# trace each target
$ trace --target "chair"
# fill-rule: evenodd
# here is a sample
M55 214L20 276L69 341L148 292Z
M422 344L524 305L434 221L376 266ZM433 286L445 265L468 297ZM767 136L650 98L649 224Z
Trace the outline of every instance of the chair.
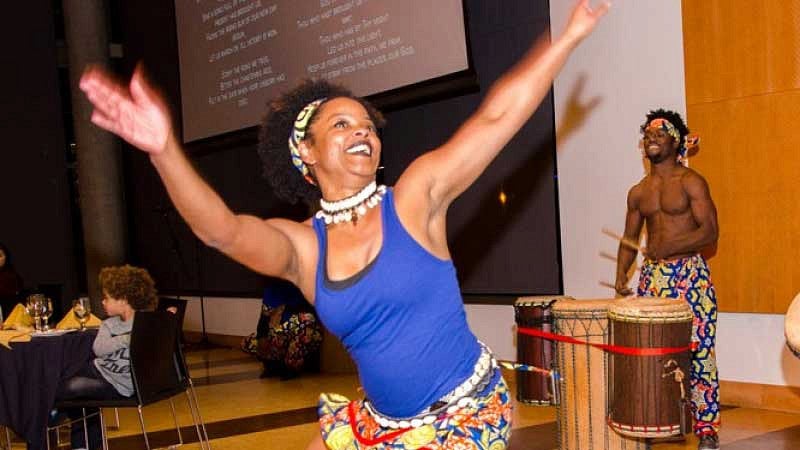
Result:
M183 349L181 345L177 345L177 351L178 369L186 386L187 397L190 405L190 411L192 415L196 430L199 437L202 430L203 437L199 438L202 450L204 437L205 441L207 450L211 450L210 443L204 422L201 417L197 397L192 378L190 377L188 367L183 353ZM197 416L195 419L195 413L196 412ZM194 404L192 407L192 401Z
M178 320L178 335L180 339L180 342L183 342L183 320L186 315L186 300L178 298L166 297L159 297L157 311L168 311L172 308L176 308L174 312ZM119 411L114 407L114 425L112 425L115 430L119 430ZM192 386L192 395L194 395L194 386ZM203 426L205 430L205 425L203 425ZM188 372L186 374L188 377Z
M175 308L174 313L178 322L179 337L181 341L178 346L178 354L179 369L183 378L187 385L189 400L194 402L194 408L190 407L196 427L199 422L200 428L198 432L202 431L205 441L209 442L205 425L199 414L199 405L197 401L196 393L183 352L182 339L182 333L185 315L187 307L187 300L178 298L164 297L160 297L157 308L158 311L170 311L170 308ZM195 410L198 414L195 420L194 414Z
M187 301L183 299L166 297L159 297L157 308L158 311L167 311L172 312L169 308L175 308L174 313L178 321L179 339L183 342L182 334L183 326L187 304ZM118 408L114 408L114 422L113 429L119 429L120 427ZM194 395L194 390L192 385L192 395ZM188 377L188 370L185 375Z
M179 334L182 334L183 327L187 306L187 300L183 299L167 297L160 297L157 308L158 311L167 311L171 308L175 308L175 314L178 320L178 326Z
M172 312L169 308L174 308L174 313L178 321L179 338L180 337L182 343L182 334L183 326L187 304L187 301L183 299L166 297L159 297L157 308L158 311L167 311ZM118 430L120 427L118 408L114 408L114 423L111 427Z
M142 411L143 407L162 400L169 399L179 441L178 445L182 445L183 441L172 400L175 395L185 392L200 444L202 449L211 448L200 413L197 400L179 343L178 319L175 315L162 311L138 311L135 316L131 335L130 350L131 372L135 394L130 397L120 396L111 400L81 399L64 400L56 402L56 408L116 408L137 407L146 448L150 449ZM108 442L103 415L99 415L103 449L108 450Z

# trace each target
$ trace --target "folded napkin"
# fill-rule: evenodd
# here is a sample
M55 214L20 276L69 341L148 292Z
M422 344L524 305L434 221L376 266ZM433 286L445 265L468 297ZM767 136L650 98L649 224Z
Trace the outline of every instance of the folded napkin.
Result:
M0 330L0 345L4 346L9 349L11 349L10 343L15 342L29 342L31 339L30 331L9 330L8 329L4 330Z
M74 314L73 310L71 308L66 314L62 320L56 325L56 329L62 330L67 329L75 329L80 328L80 324ZM101 325L101 321L98 317L93 314L90 314L90 317L85 326L88 327L98 327Z
M7 330L12 329L29 330L33 328L33 319L27 312L22 304L17 304L7 318L3 324L3 328Z

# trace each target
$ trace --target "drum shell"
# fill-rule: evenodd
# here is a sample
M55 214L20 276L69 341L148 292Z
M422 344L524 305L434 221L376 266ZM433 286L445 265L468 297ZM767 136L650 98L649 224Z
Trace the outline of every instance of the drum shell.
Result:
M656 356L643 356L609 353L609 398L608 423L617 432L630 437L653 438L674 436L687 432L691 421L689 402L690 351ZM690 346L692 327L692 313L684 300L628 300L634 302L621 308L610 307L609 316L612 344L617 346L643 348L680 348ZM636 302L647 302L645 310L637 311ZM677 370L681 375L676 377Z
M587 345L570 344L558 342L556 346L556 363L560 378L558 385L560 402L557 413L557 421L559 445L559 450L644 450L647 444L642 440L628 437L618 434L606 422L607 402L607 354L601 349ZM598 300L566 300L557 302L553 306L554 325L556 333L596 344L607 344L609 338L608 319L607 314L609 306L619 300L609 299Z
M552 306L556 301L569 297L522 297L515 302L515 320L518 328L532 328L547 332L553 332ZM528 371L516 371L518 402L528 405L543 406L549 406L557 404L557 398L552 391L552 383L550 377L543 373ZM517 362L549 370L554 369L554 352L555 346L553 341L524 334L517 331Z

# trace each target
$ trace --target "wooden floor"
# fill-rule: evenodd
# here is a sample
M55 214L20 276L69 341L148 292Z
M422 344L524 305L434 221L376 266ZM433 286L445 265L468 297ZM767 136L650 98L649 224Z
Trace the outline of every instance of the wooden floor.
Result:
M359 397L356 376L313 374L287 381L259 378L261 364L238 350L220 348L211 350L191 351L187 356L191 373L196 384L202 413L214 450L241 449L284 450L303 449L318 431L315 406L320 392L336 392L354 398ZM723 408L722 448L727 450L786 449L800 449L800 415L742 408ZM556 448L555 408L515 405L511 450L551 450ZM177 442L168 402L162 402L145 408L145 421L152 444L164 447ZM115 450L140 449L144 446L135 409L120 410L120 430L110 430L110 449ZM184 397L175 397L175 403L186 449L200 449ZM689 437L685 442L654 444L653 450L695 449L697 444L695 437ZM22 444L15 441L14 450L25 448ZM113 416L106 412L107 421L113 421Z

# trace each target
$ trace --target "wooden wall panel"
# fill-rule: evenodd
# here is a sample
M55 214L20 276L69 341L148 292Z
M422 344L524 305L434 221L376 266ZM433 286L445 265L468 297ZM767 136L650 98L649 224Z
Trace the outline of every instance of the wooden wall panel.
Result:
M683 21L687 104L693 104L783 91L800 88L800 0L683 0Z
M702 137L700 153L692 160L692 166L707 178L719 213L720 233L718 252L711 262L722 311L783 313L800 288L800 271L796 263L800 240L800 188L797 182L800 171L800 138L796 123L800 113L800 90L793 90L736 98L734 93L728 99L720 98L712 102L691 103L687 105L690 127Z
M800 174L800 140L794 123L800 115L800 90L784 93L688 106L691 127L703 137L701 150L692 161L692 167L707 177L718 210L720 229L718 252L711 262L722 311L785 312L789 302L800 289L800 271L796 262L800 248L800 188L797 182Z
M701 136L701 150L691 161L692 166L707 178L718 210L720 226L720 237L717 255L710 261L722 311L739 312L784 313L800 288L800 266L796 262L800 248L800 138L796 130L800 107L800 0L782 1L715 0L711 1L683 1L683 9L688 125Z

